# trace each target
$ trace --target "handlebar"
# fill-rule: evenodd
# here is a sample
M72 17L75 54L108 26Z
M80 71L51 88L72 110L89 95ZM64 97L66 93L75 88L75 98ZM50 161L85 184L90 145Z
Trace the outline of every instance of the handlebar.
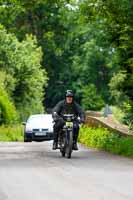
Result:
M63 114L62 116L58 115L55 111L53 114L54 121L59 120L57 119L62 119L66 121L75 121L73 120L78 121L79 124L83 124L84 122L78 117L73 114Z

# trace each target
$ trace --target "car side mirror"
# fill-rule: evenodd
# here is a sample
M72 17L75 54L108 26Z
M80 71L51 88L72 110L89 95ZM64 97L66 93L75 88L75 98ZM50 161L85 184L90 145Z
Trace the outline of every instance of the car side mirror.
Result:
M22 126L23 124L25 127L26 123L27 122L22 122Z

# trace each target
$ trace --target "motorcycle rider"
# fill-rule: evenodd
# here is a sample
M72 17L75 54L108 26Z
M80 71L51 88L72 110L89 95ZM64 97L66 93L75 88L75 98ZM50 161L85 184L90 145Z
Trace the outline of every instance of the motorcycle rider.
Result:
M74 98L74 94L73 94L72 90L67 90L65 96L65 100L60 101L54 108L52 114L53 118L55 123L53 129L54 127L54 137L53 146L53 150L56 150L58 147L58 134L65 124L65 122L62 117L64 113L65 114L74 114L74 115L76 118L73 125L74 129L73 127L73 150L78 150L77 142L79 131L79 123L83 123L85 122L85 114L84 112L79 105L75 102ZM80 122L79 122L78 117L80 117Z

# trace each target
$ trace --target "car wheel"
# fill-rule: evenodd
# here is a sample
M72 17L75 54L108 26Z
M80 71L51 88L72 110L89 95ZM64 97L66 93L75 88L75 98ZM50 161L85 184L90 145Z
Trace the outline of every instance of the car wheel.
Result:
M24 142L32 142L32 139L26 136L24 136Z

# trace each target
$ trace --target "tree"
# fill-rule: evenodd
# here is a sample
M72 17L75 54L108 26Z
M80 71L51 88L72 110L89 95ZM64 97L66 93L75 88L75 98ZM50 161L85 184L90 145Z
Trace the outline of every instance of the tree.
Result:
M101 96L96 93L98 93L96 88L94 84L89 84L91 85L87 85L83 87L82 92L82 105L85 110L96 110L96 111L101 109L105 104Z
M132 2L128 0L117 0L119 1L111 0L107 1L99 0L101 1L94 0L90 0L92 1L83 1L81 4L81 9L85 14L85 18L86 23L91 22L95 23L98 21L102 23L101 30L105 32L106 33L104 39L108 38L109 41L111 46L115 49L114 56L116 58L112 59L112 66L115 65L115 69L113 78L111 82L113 82L114 78L115 75L116 77L115 79L119 78L119 70L121 74L123 73L124 78L122 82L120 87L117 86L121 84L117 81L115 88L119 93L119 88L126 99L127 98L128 98L131 104L133 96L132 97L133 91L133 89L132 84L133 86L132 78L133 70L132 65L133 65L132 61L133 61L132 55L133 47L133 40L132 36L133 28L132 30L133 20L132 10L133 8L133 2ZM117 100L117 104L118 102L120 100ZM114 89L114 84L113 87Z
M36 38L31 35L27 35L25 40L21 41L20 43L14 34L8 34L5 29L4 30L1 26L0 33L0 53L1 57L0 62L0 69L6 73L6 77L5 80L10 76L10 79L8 79L8 82L5 81L5 88L7 92L8 92L21 116L21 118L27 118L29 114L34 113L43 112L43 107L42 103L44 96L44 87L46 87L48 78L47 77L46 71L41 69L42 52L40 47L37 47L37 43Z
M72 6L70 6L69 1L63 0L58 0L50 1L46 0L32 1L19 1L9 0L6 7L1 7L1 11L0 18L2 24L6 27L8 31L14 33L20 41L24 39L26 33L31 34L36 36L38 43L42 47L43 55L42 65L47 71L49 78L49 82L47 90L46 101L47 106L53 106L61 97L67 87L71 86L72 79L69 77L71 73L70 68L71 64L70 55L72 55L72 49L69 51L72 46L69 48L66 43L66 41L68 38L68 34L72 29L74 16L73 12L76 13L76 11L72 10ZM10 18L10 14L12 17ZM9 19L7 22L7 18ZM66 72L68 69L68 73Z
M13 103L5 89L4 86L5 73L4 72L0 72L0 125L4 123L4 124L8 124L17 123L19 118L19 116Z
M19 41L25 41L25 35L30 34L35 35L38 43L42 48L42 68L47 70L49 78L48 86L46 92L46 97L45 102L48 107L53 107L58 100L61 99L66 89L70 88L74 90L80 104L84 99L83 88L87 88L91 85L95 85L96 89L96 93L103 101L107 103L120 105L120 100L122 108L126 101L132 107L132 102L133 68L132 50L133 46L132 31L132 13L133 3L128 0L110 0L106 1L102 0L84 0L80 1L68 0L59 0L47 1L49 0L28 1L8 0L6 4L2 1L0 9L0 19L2 24L6 27L8 31L15 34Z

